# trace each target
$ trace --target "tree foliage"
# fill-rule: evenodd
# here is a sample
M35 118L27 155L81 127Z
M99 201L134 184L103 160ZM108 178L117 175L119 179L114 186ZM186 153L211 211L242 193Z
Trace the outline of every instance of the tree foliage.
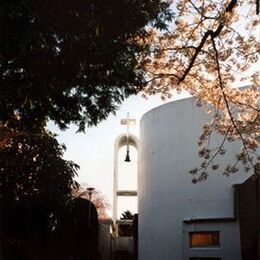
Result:
M203 131L199 141L200 149L199 153L203 160L201 166L191 171L195 176L195 181L207 178L207 168L217 169L218 165L214 164L214 158L225 153L224 145L226 141L240 140L241 148L233 165L228 165L224 174L236 173L238 163L242 162L247 170L254 168L255 172L259 172L259 157L257 153L259 142L259 98L260 72L255 69L259 59L260 45L255 26L259 25L259 18L256 14L255 7L255 1L229 0L224 1L200 0L196 1L190 0L183 1L172 1L172 7L175 11L175 15L168 31L163 33L155 29L150 29L150 36L145 40L151 46L149 55L142 61L147 74L147 80L144 86L144 95L161 93L163 98L171 97L173 90L179 91L188 91L191 95L196 97L199 105L203 104L213 120L203 127ZM214 131L223 135L223 141L216 147L210 146L210 137ZM240 89L236 87L247 84L251 87Z
M121 217L119 218L122 220L132 220L134 218L134 214L129 210L125 210L127 211L123 212Z
M111 206L108 201L108 200L105 195L102 194L102 192L96 189L92 191L91 196L91 202L94 204L98 214L99 219L100 218L108 218L108 216L106 212L106 210L110 208ZM82 198L88 200L90 199L89 191L87 189L89 186L86 184L79 184L81 185L77 185L73 190L72 188L72 196L75 198Z
M26 197L39 197L43 203L54 203L57 207L57 201L61 200L61 204L65 202L70 192L72 187L75 183L73 179L76 174L77 165L70 161L67 161L62 158L64 150L64 147L58 143L54 135L46 131L35 133L21 131L7 127L1 127L0 130L1 135L0 152L0 179L1 195L5 197L8 200L20 200Z
M120 236L133 236L133 223L123 223L118 226L118 232ZM134 221L135 217L135 215L129 210L125 210L127 211L123 212L119 220Z
M38 256L48 258L48 254L52 251L53 245L60 240L55 239L55 233L61 221L61 214L71 198L70 192L72 187L76 185L74 179L78 166L72 162L63 159L64 147L59 144L53 134L44 130L32 133L20 129L7 126L1 126L0 131L0 220L0 236L4 259L17 259L23 257L29 259L33 259Z
M35 257L40 257L41 248L46 248L46 253L51 246L55 233L65 234L66 227L62 224L62 213L77 210L77 200L82 207L87 203L79 199L71 201L71 192L77 167L73 162L67 161L62 158L65 147L59 144L54 135L45 130L47 120L53 120L61 129L65 129L71 123L75 123L82 132L86 126L94 125L107 117L109 113L114 112L124 98L141 90L144 79L144 70L139 62L148 48L147 44L140 44L134 40L137 36L141 38L146 37L145 25L149 24L161 29L166 28L165 20L171 20L171 14L168 9L169 3L158 0L88 1L78 0L31 1L27 0L0 0L1 43L0 48L0 209L1 236L7 259L18 258L34 259L34 256L28 255L23 250L26 246L35 245ZM16 215L22 218L26 228L18 228ZM74 226L81 221L80 214L76 216ZM40 258L51 259L50 256L43 254ZM78 236L79 232L75 231L73 235Z
M79 130L84 130L86 125L96 124L107 117L110 112L115 112L117 107L126 97L139 91L144 80L144 72L138 61L148 47L131 40L138 36L142 38L146 35L145 26L149 23L160 28L166 28L165 20L172 16L167 8L169 4L163 1L139 0L108 1L58 0L53 1L1 0L1 19L0 90L1 95L0 102L0 121L4 122L18 112L24 125L34 127L44 123L47 118L54 121L63 129L71 123L75 123L79 126Z
M57 229L56 236L58 243L58 252L59 258L68 259L95 259L99 260L98 241L98 229L99 231L98 216L97 210L93 203L88 200L81 198L74 198L66 205L65 209L61 218L60 224Z

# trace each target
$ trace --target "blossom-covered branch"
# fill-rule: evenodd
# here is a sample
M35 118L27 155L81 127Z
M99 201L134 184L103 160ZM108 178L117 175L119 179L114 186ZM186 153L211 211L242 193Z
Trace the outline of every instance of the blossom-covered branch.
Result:
M172 5L175 12L175 18L168 31L163 33L152 29L147 40L151 44L150 55L143 60L143 64L147 77L147 81L144 87L144 95L159 93L165 98L170 97L174 92L187 91L206 107L208 113L212 115L212 120L209 124L213 132L226 136L225 141L232 141L240 139L242 146L236 157L234 165L229 167L225 173L230 172L229 169L237 169L238 160L243 163L245 168L259 169L259 157L257 153L260 132L259 127L260 73L256 66L259 59L260 43L257 39L256 29L260 21L255 11L255 4L248 1L236 0L223 1L203 0L194 1L190 0L173 1ZM199 142L201 149L206 149L209 135L205 134L203 127L202 137ZM209 163L202 164L207 168L219 153L208 156ZM219 151L223 151L224 143L221 142ZM200 167L201 171L205 171L205 167Z

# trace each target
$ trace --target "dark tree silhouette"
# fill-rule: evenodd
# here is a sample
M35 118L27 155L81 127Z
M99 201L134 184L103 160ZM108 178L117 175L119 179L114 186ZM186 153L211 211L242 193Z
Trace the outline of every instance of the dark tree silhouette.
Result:
M31 1L27 0L1 0L1 29L0 82L0 121L5 122L18 112L21 121L29 128L41 125L47 119L52 119L63 129L67 127L69 123L75 123L79 126L79 130L84 130L86 124L92 125L107 117L110 112L115 112L117 105L121 103L125 97L138 92L141 84L144 80L142 69L139 64L140 58L145 51L147 46L136 41L137 37L143 38L146 34L144 27L150 22L161 28L166 27L164 19L170 19L171 15L167 10L168 4L159 0L124 0L120 1L112 0L107 1L97 0L86 1L78 0Z
M53 252L59 243L57 234L66 233L67 226L62 225L62 217L75 206L70 201L71 197L70 193L77 166L72 162L62 159L65 147L58 144L55 136L45 130L47 120L53 120L62 130L74 122L82 132L86 126L94 125L107 117L109 113L114 112L125 97L138 92L144 80L144 73L139 63L141 57L149 46L141 41L146 35L145 26L149 24L161 28L166 28L165 20L170 20L171 14L167 9L170 4L159 0L110 0L106 1L96 0L85 1L75 0L32 1L28 0L0 0L0 7L0 136L0 229L1 247L5 259L35 259L28 253L36 254L39 260L41 249L37 246L46 241L45 253ZM81 217L75 214L75 223L83 223ZM51 253L44 259L59 259L59 255L51 257ZM30 240L35 247L27 250ZM20 228L16 224L22 221L24 228ZM19 216L19 222L15 217ZM33 236L28 235L35 232Z
M7 127L0 127L0 134L1 138L0 147L0 209L1 214L0 223L0 235L2 251L4 259L34 259L36 256L49 258L45 255L50 252L52 247L51 242L53 236L60 221L61 213L71 197L70 193L72 185L77 185L73 179L76 173L77 165L72 162L62 159L64 148L60 145L52 134L45 131L34 133L27 132Z
M98 244L98 216L97 211L93 203L88 200L81 198L75 198L68 203L66 207L56 234L59 246L59 251L58 255L63 255L65 260L69 257L73 259L92 260L98 260L100 256L99 257Z

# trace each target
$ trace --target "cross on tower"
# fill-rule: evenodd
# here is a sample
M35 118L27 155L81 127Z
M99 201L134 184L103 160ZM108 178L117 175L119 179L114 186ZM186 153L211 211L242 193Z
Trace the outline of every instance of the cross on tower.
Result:
M129 149L129 127L130 125L134 125L136 124L136 120L135 119L131 119L129 116L129 111L127 114L127 118L125 119L121 119L121 123L122 125L126 125L127 127L127 131L126 135L127 139L127 145L126 156L125 160L126 162L130 162Z

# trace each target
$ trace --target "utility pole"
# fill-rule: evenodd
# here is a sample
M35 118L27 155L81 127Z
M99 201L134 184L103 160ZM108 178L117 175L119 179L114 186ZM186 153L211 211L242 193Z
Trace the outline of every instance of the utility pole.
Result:
M91 221L91 200L92 194L95 189L96 188L90 187L88 188L87 189L88 194L89 196L89 205L88 220L88 227L90 227Z

